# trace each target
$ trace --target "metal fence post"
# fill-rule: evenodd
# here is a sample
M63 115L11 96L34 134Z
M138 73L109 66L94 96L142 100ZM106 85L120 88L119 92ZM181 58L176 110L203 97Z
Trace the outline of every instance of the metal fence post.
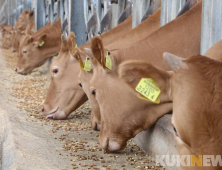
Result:
M180 10L185 2L187 1L183 0L162 0L161 7L161 26L162 26L176 18L177 15Z
M118 1L113 1L112 4L111 9L112 7L112 20L111 27L113 28L117 26L118 24L118 15L119 17L118 10Z
M46 13L45 0L37 0L37 11L36 9L37 13L36 11L37 15L36 14L37 18L37 22L36 24L37 26L37 30L44 26L46 22Z
M141 21L147 9L149 8L150 4L150 0L133 0L133 18L132 27L134 28L141 23Z
M79 46L85 44L86 42L86 26L84 18L84 12L83 14L84 8L84 1L80 0L82 1L76 0L72 0L71 3L71 8L72 10L70 11L71 15L71 31L73 31L75 33L76 37L76 41Z
M222 36L222 1L220 0L215 0L211 1L207 0L203 0L202 17L202 22L201 41L201 54L203 54L212 46L220 40L221 40Z

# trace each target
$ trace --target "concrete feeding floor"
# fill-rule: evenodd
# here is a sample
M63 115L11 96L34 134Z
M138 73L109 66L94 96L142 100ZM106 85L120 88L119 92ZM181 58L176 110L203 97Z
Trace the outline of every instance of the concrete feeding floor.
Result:
M0 141L2 144L0 148L2 152L2 164L0 167L7 170L19 169L24 170L50 170L87 169L164 169L155 165L154 159L142 151L132 141L128 142L127 148L119 154L104 154L98 143L98 138L99 132L93 131L90 126L90 108L87 103L85 104L75 112L71 114L68 120L60 121L46 120L39 115L41 104L45 97L50 80L49 75L41 75L38 71L34 71L31 75L23 76L14 72L17 58L12 53L7 50L0 50L0 125Z

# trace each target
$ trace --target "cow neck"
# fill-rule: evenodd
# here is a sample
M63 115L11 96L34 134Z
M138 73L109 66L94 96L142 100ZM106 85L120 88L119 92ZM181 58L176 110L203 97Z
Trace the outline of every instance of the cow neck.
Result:
M200 52L201 21L202 1L201 1L197 4L190 10L181 16L172 21L159 29L146 38L142 40L127 48L114 52L114 54L117 65L124 61L132 59L149 61L152 64L162 69L170 70L168 66L163 62L163 52L169 52L182 57L187 57L199 54Z
M160 28L160 19L161 9L159 8L156 12L143 22L137 26L137 27L130 31L122 37L118 37L120 38L115 42L106 47L108 48L106 49L119 49L126 48L135 43L143 39L148 36L155 31Z
M126 19L128 20L126 20L122 23L116 27L112 29L101 35L101 37L105 46L114 42L120 37L124 35L131 30L132 30L132 16L131 16Z
M42 57L48 59L46 58L50 58L57 55L58 55L60 49L61 43L60 45L52 46L51 47L47 46L42 50Z

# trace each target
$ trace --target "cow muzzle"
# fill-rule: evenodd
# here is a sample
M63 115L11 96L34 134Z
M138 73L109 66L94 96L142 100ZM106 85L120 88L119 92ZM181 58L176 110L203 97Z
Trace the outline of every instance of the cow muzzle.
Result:
M126 144L121 144L116 141L112 140L111 140L108 138L107 138L103 141L100 140L100 143L103 149L104 149L104 153L107 153L118 152L122 150L126 147Z
M22 74L23 75L28 74L23 70L22 70L17 67L15 68L15 72L19 73L17 74Z
M41 111L42 115L43 115L47 118L45 119L51 119L60 120L68 118L67 117L64 111L60 110L60 108L58 107L47 113L45 113L45 108L46 107L42 106L42 111L41 109L42 113Z

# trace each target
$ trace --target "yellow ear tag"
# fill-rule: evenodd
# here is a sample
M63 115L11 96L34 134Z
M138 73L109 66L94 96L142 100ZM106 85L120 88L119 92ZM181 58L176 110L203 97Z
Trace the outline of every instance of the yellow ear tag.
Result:
M160 88L159 88L154 80L150 78L142 78L139 83L135 89L135 90L141 94L140 98L148 101L152 101L151 102L159 104L160 103L160 99L158 98L161 92Z
M76 50L78 47L77 43L75 46Z
M46 43L42 40L39 44L40 47L44 45Z
M89 57L87 55L86 60L84 66L84 70L88 72L92 71L91 70L91 63Z
M112 61L110 57L109 52L107 50L106 60L106 64L105 65L108 69L112 70Z
M84 67L83 64L79 58L78 61L81 69L82 71Z

